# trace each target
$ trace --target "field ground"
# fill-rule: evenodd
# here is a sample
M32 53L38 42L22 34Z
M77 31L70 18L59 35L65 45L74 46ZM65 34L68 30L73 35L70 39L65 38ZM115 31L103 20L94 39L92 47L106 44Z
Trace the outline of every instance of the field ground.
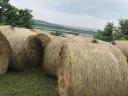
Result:
M39 69L34 69L28 72L20 72L10 71L2 76L0 76L0 96L57 96L57 80L50 77L46 76L45 72L44 72Z

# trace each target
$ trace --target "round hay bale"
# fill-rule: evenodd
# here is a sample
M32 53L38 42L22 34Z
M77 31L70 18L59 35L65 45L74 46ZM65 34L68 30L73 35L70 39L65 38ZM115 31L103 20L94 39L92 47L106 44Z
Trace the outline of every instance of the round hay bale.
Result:
M92 41L92 39L88 38L86 40L86 37L80 37L78 36L72 37L72 35L70 36L71 35L67 35L71 37L67 37L53 36L48 36L47 39L48 37L50 38L44 41L48 41L50 42L46 44L47 46L45 48L43 62L43 67L47 72L48 74L54 77L57 77L59 66L60 56L59 54L61 51L62 46L67 43L88 43ZM43 36L42 39L44 40Z
M43 63L43 67L47 72L48 74L54 77L57 77L58 70L59 66L59 62L60 58L59 54L61 50L61 47L64 46L62 45L66 43L66 39L64 38L58 37L54 37L54 39L52 38L50 43L49 41L49 43L46 47L44 53Z
M28 29L22 28L16 28L16 26L14 30L13 30L8 26L0 26L0 28L2 32L9 42L11 47L12 52L11 63L11 68L21 71L24 71L32 68L37 66L41 63L42 55L42 45L39 39L38 38L36 33Z
M62 37L64 37L70 41L70 42L81 43L89 43L93 42L94 37L92 36L87 36L89 35L85 36L80 35L78 36L70 34L65 35Z
M102 41L104 40L95 39L96 41L96 43L101 44L112 44L110 42Z
M124 54L127 58L128 61L128 41L121 40L123 41L119 40L121 41L113 41L112 44L118 47Z
M46 47L49 43L50 41L51 43L52 38L53 38L55 37L49 34L41 33L39 34L37 34L38 39L41 41L42 45L42 46Z
M2 33L0 31L0 75L4 74L8 69L8 68L10 61L11 51L9 43Z
M128 96L128 67L126 59L122 52L117 48L113 46L108 46L101 44L95 44L89 43L87 44L67 44L62 47L61 54L61 64L58 76L59 80L58 81L58 87L60 96Z

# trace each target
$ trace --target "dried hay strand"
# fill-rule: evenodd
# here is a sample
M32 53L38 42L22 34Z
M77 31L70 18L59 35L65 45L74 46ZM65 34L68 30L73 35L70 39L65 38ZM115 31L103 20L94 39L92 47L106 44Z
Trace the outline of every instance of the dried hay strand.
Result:
M11 51L9 43L2 33L0 31L0 75L5 74L3 73L7 72L10 61Z
M43 62L43 68L47 71L48 75L50 75L54 77L57 77L59 66L60 56L59 54L61 51L62 46L67 43L73 43L71 42L76 43L88 43L92 41L93 40L88 37L86 40L86 37L74 36L73 38L72 35L67 35L71 37L67 37L53 36L49 36L49 38L50 39L46 40L50 42L46 44L48 45L45 47Z
M110 47L102 44L97 44L89 43L87 44L67 44L62 47L61 54L61 65L59 70L58 79L58 84L59 92L60 96L128 96L128 71L128 67L126 59L122 52L117 48L113 46L111 46Z
M25 71L37 66L41 63L42 55L42 47L41 43L38 38L36 33L32 31L29 30L31 29L20 28L16 28L16 26L14 30L13 30L8 26L0 26L0 29L9 42L11 47L12 52L11 63L11 68L15 69L19 71Z
M122 40L118 41L113 41L112 44L118 47L124 54L127 58L128 60L128 41Z

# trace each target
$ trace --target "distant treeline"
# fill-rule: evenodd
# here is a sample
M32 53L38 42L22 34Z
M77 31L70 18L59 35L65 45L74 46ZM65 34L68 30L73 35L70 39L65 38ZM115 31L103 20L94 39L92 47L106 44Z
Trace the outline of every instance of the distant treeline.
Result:
M128 19L120 19L119 22L118 26L114 26L114 24L113 23L109 23L105 26L104 30L98 30L97 35L96 33L96 38L106 41L110 41L108 42L115 40L128 40Z
M32 17L33 17L31 13L33 11L29 9L19 9L9 3L9 0L0 0L0 24L5 25L10 25L14 28L16 26L21 27L32 28L33 20L32 22Z

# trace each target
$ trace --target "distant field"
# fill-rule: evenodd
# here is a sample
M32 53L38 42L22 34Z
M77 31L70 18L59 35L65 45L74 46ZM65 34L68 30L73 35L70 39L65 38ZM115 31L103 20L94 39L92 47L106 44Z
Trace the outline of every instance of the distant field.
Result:
M45 22L46 21L34 20L34 27L39 29L48 31L49 32L57 32L62 33L66 34L64 33L68 34L66 33L71 34L77 34L75 35L82 34L86 34L95 35L96 34L96 30L87 28L79 28L67 26L54 24Z
M11 71L6 74L2 76L0 76L0 96L57 96L57 80L49 77L45 75L45 73L39 69L37 70L33 70L29 72L25 73L27 72L20 72L22 73L18 72L19 73L12 71Z

